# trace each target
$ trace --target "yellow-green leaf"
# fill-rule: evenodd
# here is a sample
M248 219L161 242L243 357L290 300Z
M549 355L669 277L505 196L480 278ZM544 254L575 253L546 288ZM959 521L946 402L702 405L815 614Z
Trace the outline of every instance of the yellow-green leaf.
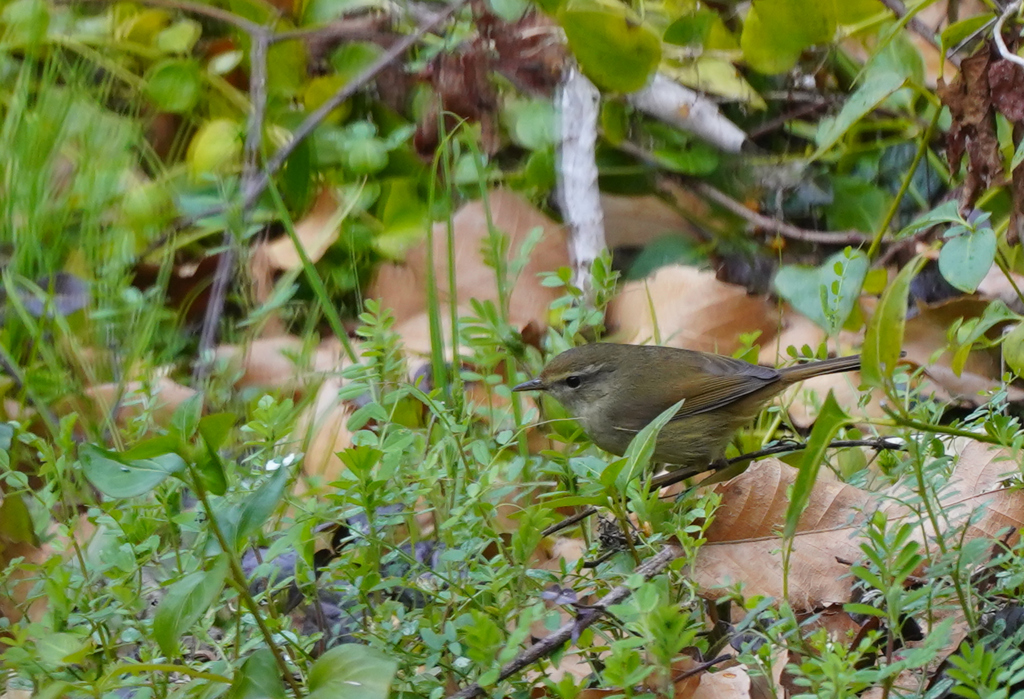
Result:
M566 34L568 42L584 73L601 89L616 92L633 92L645 86L660 62L661 56L661 37L621 5L592 2L574 2L559 13L559 20Z

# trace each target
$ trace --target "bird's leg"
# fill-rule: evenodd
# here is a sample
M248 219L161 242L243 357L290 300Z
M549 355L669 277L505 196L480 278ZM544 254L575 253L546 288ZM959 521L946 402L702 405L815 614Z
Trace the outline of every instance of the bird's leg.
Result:
M711 462L708 470L715 471L719 471L728 467L731 465L730 462L723 457L719 457Z

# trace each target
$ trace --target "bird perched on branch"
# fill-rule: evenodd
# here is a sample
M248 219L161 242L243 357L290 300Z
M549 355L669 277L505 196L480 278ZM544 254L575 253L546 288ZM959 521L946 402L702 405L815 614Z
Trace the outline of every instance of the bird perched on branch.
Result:
M639 431L670 407L683 399L682 407L660 432L652 459L669 464L673 470L705 467L724 456L725 449L735 432L754 418L770 399L797 382L821 375L859 370L862 359L857 355L810 362L780 369L762 366L719 355L668 347L597 343L569 349L552 359L537 377L513 387L512 391L546 391L564 406L598 447L621 456Z

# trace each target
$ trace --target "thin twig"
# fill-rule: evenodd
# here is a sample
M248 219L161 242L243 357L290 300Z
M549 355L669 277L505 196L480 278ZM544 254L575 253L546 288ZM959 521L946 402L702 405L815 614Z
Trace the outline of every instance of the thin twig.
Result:
M569 640L575 638L607 612L608 608L625 600L632 592L632 588L625 585L618 585L595 604L581 610L575 620L568 622L556 631L517 655L514 659L502 667L496 682L502 681L558 650ZM654 556L636 568L635 573L641 575L646 582L666 569L670 563L682 555L684 551L679 547L671 545L664 547ZM475 683L452 695L448 699L468 699L483 695L487 692L479 684Z
M800 442L788 442L774 445L758 451L745 454L722 462L709 468L682 469L665 473L651 480L651 488L663 488L699 474L709 470L718 471L741 462L779 454L800 451L808 448L808 444ZM829 443L828 448L869 447L877 451L890 450L905 450L905 446L901 442L893 441L885 437L880 437L875 439L857 440L836 440Z
M753 129L749 131L748 138L752 141L757 139L784 126L790 121L819 111L829 106L827 102L823 101L817 102L804 102L790 110L783 113L774 118L765 121Z
M270 36L270 44L294 40L300 40L310 43L325 41L373 41L378 43L385 39L390 39L395 36L391 34L382 34L382 29L387 19L387 15L367 15L369 16L348 18L322 26L278 32Z
M673 684L677 684L683 680L701 673L719 663L732 659L734 656L727 653L718 656L711 660L703 662L685 671L673 678Z
M251 34L250 63L250 99L251 109L244 148L242 183L243 192L260 177L259 163L267 101L269 30L260 28ZM214 349L230 283L238 256L238 243L230 225L224 231L222 244L223 250L218 261L205 314L198 347L198 360L193 372L193 379L196 384L201 383L213 369ZM238 227L244 232L247 223L249 207L243 207Z
M309 136L331 112L355 94L435 27L444 22L465 4L468 0L458 0L430 20L421 25L411 34L405 36L363 71L344 86L312 113L296 128L290 141L278 149L268 161L260 177L247 191L243 191L243 208L249 208L259 197L270 183L270 177L279 170L287 159L303 140ZM196 219L222 212L222 206L220 211L206 213Z
M1005 8L997 20L994 28L993 37L1000 55L1005 59L1018 65L1024 67L1024 59L1009 50L1002 37L1002 31L1003 25L1010 15L1020 10L1022 4L1022 0L1016 0Z
M704 182L696 181L687 181L683 185L711 200L755 227L788 238L819 244L844 245L866 245L872 241L872 236L859 231L850 230L844 231L815 231L803 229L753 211L723 192ZM653 166L661 167L660 161L653 155L636 144L625 141L618 144L617 148Z
M693 181L687 184L693 190L746 221L755 227L787 238L816 244L839 245L869 245L872 241L872 236L859 231L850 230L844 231L816 231L803 229L783 221L769 217L754 211L713 186L704 182Z
M935 37L935 32L916 16L907 17L905 26L918 35L932 46L941 51L941 46ZM904 3L900 0L881 0L883 5L896 15L899 20L906 18L908 13ZM954 55L943 57L958 68L960 65L960 58Z
M650 488L664 488L704 472L722 470L737 463L783 453L801 451L808 447L808 443L796 442L785 442L754 452L748 453L702 468L682 469L668 472L654 478L650 483ZM835 440L829 443L828 448L868 447L878 451L887 450L905 450L905 445L890 438L880 437L875 439L855 440ZM598 512L597 507L587 507L579 512L544 529L541 536L546 537L570 527Z
M259 177L243 192L242 209L248 209L255 203L270 184L270 179L283 165L287 159L298 146L331 112L361 89L431 30L449 18L469 0L458 0L446 9L397 42L386 52L307 117L296 129L291 140L277 150L267 162ZM206 218L222 214L229 208L227 204L218 204L197 214L180 219L170 232L153 241L140 256L144 258L164 244L171 235L185 229ZM159 2L167 2L170 0L155 0Z

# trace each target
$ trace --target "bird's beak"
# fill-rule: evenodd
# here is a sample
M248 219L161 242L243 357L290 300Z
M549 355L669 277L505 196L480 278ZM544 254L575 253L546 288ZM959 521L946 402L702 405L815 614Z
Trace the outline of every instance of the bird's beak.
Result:
M517 392L537 390L543 390L546 388L540 378L534 378L518 385L512 388L512 392Z

